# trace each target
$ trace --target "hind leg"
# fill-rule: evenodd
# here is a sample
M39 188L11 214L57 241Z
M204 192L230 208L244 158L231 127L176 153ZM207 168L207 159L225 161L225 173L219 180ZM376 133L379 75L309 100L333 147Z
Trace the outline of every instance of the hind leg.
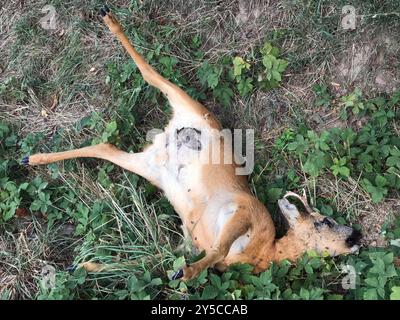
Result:
M226 267L221 261L227 256L234 241L247 232L250 227L250 221L248 211L245 209L239 209L225 225L222 230L220 238L213 250L207 252L205 257L189 266L189 264L175 274L173 278L177 279L181 278L185 281L189 280L197 276L202 271L207 268L215 265L219 268Z
M100 10L104 22L112 33L115 35L129 54L136 64L146 82L160 90L168 99L174 111L174 114L196 116L201 118L213 127L219 128L220 124L202 104L193 99L183 90L163 77L153 68L149 64L138 52L134 47L124 32L122 27L114 16L107 7Z

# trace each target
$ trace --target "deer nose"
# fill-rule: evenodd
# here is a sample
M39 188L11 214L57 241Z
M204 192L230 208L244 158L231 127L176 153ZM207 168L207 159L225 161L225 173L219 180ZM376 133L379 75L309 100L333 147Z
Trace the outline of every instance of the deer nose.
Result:
M353 230L349 237L345 240L346 244L348 247L352 247L356 245L359 245L362 238L362 234L360 231L353 229Z

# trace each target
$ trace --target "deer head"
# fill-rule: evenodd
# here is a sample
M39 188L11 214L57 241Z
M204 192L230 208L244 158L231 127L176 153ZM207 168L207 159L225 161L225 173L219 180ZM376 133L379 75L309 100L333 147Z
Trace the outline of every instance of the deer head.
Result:
M324 216L312 209L308 204L305 194L301 196L289 191L282 199L278 200L278 205L289 225L288 234L276 242L276 260L288 259L293 260L308 250L314 250L320 254L326 252L331 256L353 253L358 251L361 238L361 233L351 227L340 225L330 217ZM304 204L305 212L300 212L296 206L288 201L287 197L294 197L300 200Z

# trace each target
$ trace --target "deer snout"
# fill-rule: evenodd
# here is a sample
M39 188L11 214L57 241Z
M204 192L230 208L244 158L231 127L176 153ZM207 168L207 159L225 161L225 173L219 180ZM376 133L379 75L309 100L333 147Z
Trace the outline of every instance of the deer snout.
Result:
M361 242L362 237L362 233L360 231L353 229L351 234L349 235L345 241L347 246L350 248L357 246L357 250Z
M331 232L331 239L336 245L331 244L326 246L333 250L332 251L331 255L335 256L339 254L357 253L360 248L362 236L361 232L351 227L337 224L335 221L333 225L320 222L325 225L325 229L323 226L320 230L321 233L327 232ZM322 226L316 226L320 228Z

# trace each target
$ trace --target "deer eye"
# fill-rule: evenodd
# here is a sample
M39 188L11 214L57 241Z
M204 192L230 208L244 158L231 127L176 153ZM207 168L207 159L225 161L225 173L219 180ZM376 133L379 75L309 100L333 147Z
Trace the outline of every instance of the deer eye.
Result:
M333 228L335 224L332 220L326 217L324 219L319 221L315 221L314 224L315 228L319 230L323 225L324 225L330 228Z
M328 226L330 228L331 228L335 225L334 224L330 219L325 217L322 221L322 224L324 224Z

